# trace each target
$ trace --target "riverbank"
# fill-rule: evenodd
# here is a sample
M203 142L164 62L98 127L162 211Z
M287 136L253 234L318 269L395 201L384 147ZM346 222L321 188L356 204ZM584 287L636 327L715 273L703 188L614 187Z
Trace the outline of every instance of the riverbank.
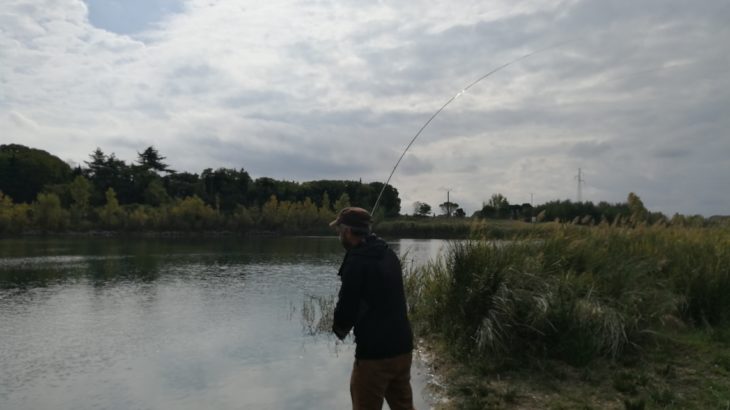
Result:
M495 240L542 236L549 234L554 223L530 223L517 220L470 218L435 218L401 217L378 222L374 228L378 234L385 236L404 237L420 239L467 239L476 237Z
M617 362L602 358L582 367L575 367L558 360L542 360L526 364L521 368L502 369L485 372L463 363L449 354L447 346L433 341L426 343L431 371L437 375L437 383L429 388L435 391L433 407L440 410L500 409L727 409L730 402L730 388L728 378L730 367L730 352L727 335L710 332L699 332L692 334L675 334L640 355Z
M375 233L387 239L466 239L474 237L475 232L480 238L497 240L549 235L555 223L545 223L535 224L510 220L490 220L474 218L427 218L401 217L376 222L372 228ZM39 236L106 237L223 237L288 236L335 236L335 231L326 224L324 224L305 229L297 227L283 227L276 229L258 229L254 228L240 229L129 229L124 228L112 229L75 229L51 230L27 229L20 232L0 234L0 238L35 237Z
M407 284L413 327L435 357L433 367L444 382L448 401L439 406L446 409L511 408L725 408L730 405L730 303L726 296L730 290L730 234L727 229L627 228L555 226L551 235L494 244L484 240L453 244L444 259L409 274Z

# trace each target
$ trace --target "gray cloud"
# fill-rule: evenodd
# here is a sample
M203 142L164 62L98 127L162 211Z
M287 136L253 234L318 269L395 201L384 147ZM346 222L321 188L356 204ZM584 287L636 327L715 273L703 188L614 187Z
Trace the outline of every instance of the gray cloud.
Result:
M683 158L688 156L691 154L691 150L686 148L674 147L665 147L654 150L653 155L658 158L663 158L672 159Z
M572 155L583 158L596 157L600 156L604 153L610 150L610 145L604 142L588 141L586 142L580 142L575 144L570 148L569 153Z
M411 154L408 159L403 165L401 169L402 173L410 176L427 174L433 172L434 168L434 164L432 162L420 159L417 155Z
M729 214L730 191L721 175L728 174L730 82L729 4L721 0L651 0L647 1L545 0L531 3L460 1L366 3L342 0L338 5L282 0L249 7L234 1L124 2L127 25L116 27L106 19L123 3L110 0L42 0L32 3L9 0L0 5L0 88L0 143L20 142L81 162L97 145L129 161L148 145L156 145L176 169L198 172L207 167L240 166L256 175L290 179L351 178L383 180L410 139L435 110L463 87L497 66L532 51L563 44L511 66L478 84L448 107L422 135L392 179L407 204L416 200L437 204L444 201L439 186L453 186L457 201L470 213L494 192L501 192L514 202L541 201L576 197L575 175L579 167L586 171L585 199L623 201L630 190L638 193L649 207L667 212Z

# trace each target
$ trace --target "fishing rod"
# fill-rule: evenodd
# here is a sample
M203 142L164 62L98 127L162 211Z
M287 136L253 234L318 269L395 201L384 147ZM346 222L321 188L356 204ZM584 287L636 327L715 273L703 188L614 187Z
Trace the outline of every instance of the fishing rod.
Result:
M424 123L415 135L410 141L396 163L383 186L371 211L371 215L374 215L384 192L396 170L405 155L413 144L421 134L428 126L446 107L471 88L483 80L511 65L535 55L561 46L568 42L564 42L528 53L493 69L468 85L448 100Z

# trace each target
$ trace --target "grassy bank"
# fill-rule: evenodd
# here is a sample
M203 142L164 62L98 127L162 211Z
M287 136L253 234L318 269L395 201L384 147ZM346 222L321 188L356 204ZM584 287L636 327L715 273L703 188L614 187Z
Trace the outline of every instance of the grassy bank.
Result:
M96 229L88 224L64 226L62 229L44 230L29 226L20 231L3 230L0 223L0 237L17 237L25 235L35 236L51 234L60 235L93 236L149 236L153 237L196 236L250 236L273 235L296 236L302 235L329 236L336 235L335 230L328 225L335 216L324 216L320 218L304 222L297 220L291 223L283 223L273 226L263 224L260 219L243 224L220 217L213 218L211 222L202 223L203 219L196 219L197 223L181 222L162 218L163 223L134 225L127 222L114 227L100 227ZM466 239L476 231L486 239L506 239L545 236L551 234L554 223L529 224L521 221L503 220L486 220L471 218L426 218L401 217L376 221L373 229L375 233L385 238Z
M374 230L380 235L386 237L442 239L467 239L476 231L483 237L490 239L509 239L513 238L542 236L551 232L552 223L536 224L512 220L488 220L473 218L444 218L400 217L377 222Z
M552 226L549 232L501 243L480 240L454 244L443 259L411 274L407 281L412 320L416 331L437 354L439 366L448 383L452 408L724 408L730 404L730 247L730 232L726 229L635 228Z

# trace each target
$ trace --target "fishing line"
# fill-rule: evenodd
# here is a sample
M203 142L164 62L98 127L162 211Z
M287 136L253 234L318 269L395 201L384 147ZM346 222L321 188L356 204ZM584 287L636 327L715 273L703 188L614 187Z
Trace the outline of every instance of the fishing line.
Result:
M468 85L452 97L444 104L427 120L410 141L396 163L382 188L372 209L371 215L374 215L384 192L397 168L407 152L416 140L434 119L449 105L455 100L471 88L483 80L509 66L523 60L535 55L562 46L568 42L565 42L531 52L506 63L493 69Z

